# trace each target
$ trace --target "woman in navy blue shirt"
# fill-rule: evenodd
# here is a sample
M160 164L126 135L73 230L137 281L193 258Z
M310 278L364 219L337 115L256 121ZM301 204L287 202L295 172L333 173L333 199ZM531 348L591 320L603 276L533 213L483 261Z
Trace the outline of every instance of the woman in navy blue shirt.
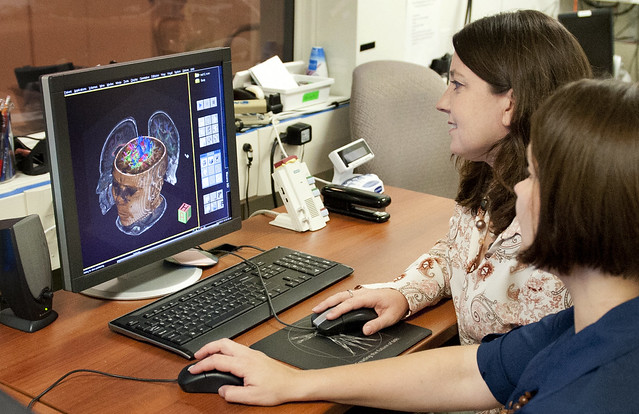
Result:
M532 118L531 142L528 148L529 177L516 185L516 212L522 228L522 261L558 275L573 296L573 307L501 335L488 335L481 344L436 349L383 360L320 370L298 370L284 365L258 352L229 340L216 341L205 346L194 356L202 360L191 368L192 373L215 369L230 372L244 378L244 386L222 386L218 393L228 401L260 405L275 405L290 401L328 400L342 403L412 411L435 411L485 409L506 405L505 412L538 413L637 412L635 394L639 384L639 85L603 80L581 80L562 87L545 102Z
M558 274L572 295L574 307L497 338L485 337L477 355L479 369L495 398L516 408L529 400L520 412L638 412L636 401L631 397L639 384L639 258L637 252L639 241L639 91L636 86L611 82L582 81L558 91L533 117L529 155L529 177L516 185L518 218L529 227L522 229L523 244L529 247L521 254L521 259L537 267L551 270Z

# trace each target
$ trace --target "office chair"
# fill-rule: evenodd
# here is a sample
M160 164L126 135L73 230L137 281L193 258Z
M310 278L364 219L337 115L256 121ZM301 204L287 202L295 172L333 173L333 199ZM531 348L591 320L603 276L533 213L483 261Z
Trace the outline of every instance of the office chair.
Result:
M446 88L445 81L434 71L426 67L407 62L385 60L368 62L357 66L353 72L350 108L350 124L352 141L363 137L371 148L376 157L356 169L358 173L376 173L385 184L450 198L455 198L458 184L458 174L450 157L447 115L436 110L435 105Z

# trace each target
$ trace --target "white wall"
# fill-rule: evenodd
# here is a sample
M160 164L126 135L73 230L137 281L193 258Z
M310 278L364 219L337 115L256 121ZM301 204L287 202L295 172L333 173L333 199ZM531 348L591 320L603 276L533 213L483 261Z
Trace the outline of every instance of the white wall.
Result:
M308 60L312 46L321 46L325 49L329 74L336 81L331 90L332 94L350 96L351 71L359 64L372 60L390 59L410 61L429 66L432 60L452 51L451 39L453 34L463 27L467 1L463 0L296 0L294 56L296 60ZM555 17L559 11L559 0L474 0L471 20L473 20L502 11L526 8L535 8ZM360 52L360 45L375 42L375 48Z

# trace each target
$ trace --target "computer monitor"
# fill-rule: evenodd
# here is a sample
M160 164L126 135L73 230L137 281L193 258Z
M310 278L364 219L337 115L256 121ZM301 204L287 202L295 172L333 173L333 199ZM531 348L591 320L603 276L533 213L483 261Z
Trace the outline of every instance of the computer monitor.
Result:
M576 38L582 47L593 69L593 74L597 77L609 77L613 75L614 40L613 25L613 17L611 8L602 8L599 9L562 13L558 15L558 19Z
M200 279L201 269L168 264L164 259L180 252L239 229L241 224L232 88L231 54L229 48L217 48L83 69L43 76L41 80L51 171L53 197L64 289L113 299L134 299L160 296L189 285Z

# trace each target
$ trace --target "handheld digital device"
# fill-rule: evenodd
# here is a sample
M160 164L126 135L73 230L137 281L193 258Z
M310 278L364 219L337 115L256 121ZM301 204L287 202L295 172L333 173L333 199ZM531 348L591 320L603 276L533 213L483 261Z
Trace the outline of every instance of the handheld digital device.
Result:
M202 269L170 264L163 259L241 228L241 223L232 88L231 54L229 48L217 48L46 75L41 79L49 152L53 197L64 289L112 299L136 299L160 296L185 287L199 279Z
M361 138L329 153L329 158L334 167L334 173L332 183L341 185L350 186L364 190L373 191L382 194L384 190L382 182L376 174L354 174L354 169L374 158L373 152L363 138Z

